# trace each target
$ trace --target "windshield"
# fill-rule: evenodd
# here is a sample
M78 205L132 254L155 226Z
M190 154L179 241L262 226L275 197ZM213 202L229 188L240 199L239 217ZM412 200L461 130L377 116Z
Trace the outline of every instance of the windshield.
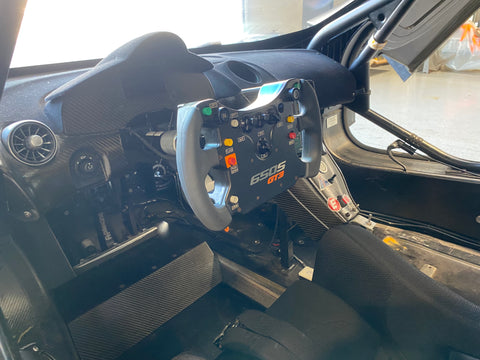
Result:
M173 1L143 0L129 1L125 0L29 0L27 5L12 61L10 67L17 67L101 58L132 39L150 32L161 31L173 32L181 37L189 48L215 43L224 44L259 40L300 30L316 23L328 12L348 1L318 0L180 0Z

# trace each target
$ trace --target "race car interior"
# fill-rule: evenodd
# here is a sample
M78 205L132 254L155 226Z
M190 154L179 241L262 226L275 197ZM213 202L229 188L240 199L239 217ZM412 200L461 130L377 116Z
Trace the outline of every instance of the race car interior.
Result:
M0 104L0 208L1 216L0 353L6 359L104 359L480 359L480 294L477 286L480 258L477 249L457 239L479 240L478 226L446 223L442 234L433 227L397 226L374 213L375 209L362 210L355 195L364 198L377 168L385 167L390 174L384 180L409 176L383 153L384 161L368 168L371 174L359 179L345 154L353 151L343 124L354 111L381 125L390 122L369 108L369 62L408 11L415 11L415 1L366 1L367 6L347 6L324 26L313 27L298 33L260 42L188 50L181 38L169 32L150 33L131 41L98 62L11 70ZM478 164L454 159L418 139L414 145L425 154L416 158L400 157L407 168L411 161L423 162L438 184L448 169L466 169L469 174L460 193L478 194ZM397 129L389 129L411 146L412 135ZM383 14L382 22L370 21L374 10Z

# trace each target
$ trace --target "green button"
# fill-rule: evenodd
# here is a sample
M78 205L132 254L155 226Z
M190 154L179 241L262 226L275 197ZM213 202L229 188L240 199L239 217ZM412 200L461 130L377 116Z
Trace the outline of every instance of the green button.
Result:
M209 107L205 107L202 109L202 113L207 116L213 115L212 114L212 109Z
M294 86L294 88L300 89L301 86L300 83L295 83Z

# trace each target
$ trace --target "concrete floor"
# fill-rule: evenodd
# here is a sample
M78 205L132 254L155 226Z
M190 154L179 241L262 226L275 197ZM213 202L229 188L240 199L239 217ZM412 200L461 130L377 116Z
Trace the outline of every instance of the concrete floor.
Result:
M480 71L470 72L446 72L440 71L427 74L420 72L416 73L404 83L389 65L371 69L371 87L372 91L371 102L371 108L450 154L467 159L480 161ZM356 138L367 145L384 149L397 138L357 115L355 124L351 125L351 131Z

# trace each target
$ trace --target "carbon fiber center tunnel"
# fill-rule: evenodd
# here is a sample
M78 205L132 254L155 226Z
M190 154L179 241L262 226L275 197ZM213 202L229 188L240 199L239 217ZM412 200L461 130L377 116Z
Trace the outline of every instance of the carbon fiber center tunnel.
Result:
M206 243L202 243L183 255L104 302L73 320L68 325L76 347L82 360L114 359L139 342L176 315L185 309L220 283L222 279L219 262Z

